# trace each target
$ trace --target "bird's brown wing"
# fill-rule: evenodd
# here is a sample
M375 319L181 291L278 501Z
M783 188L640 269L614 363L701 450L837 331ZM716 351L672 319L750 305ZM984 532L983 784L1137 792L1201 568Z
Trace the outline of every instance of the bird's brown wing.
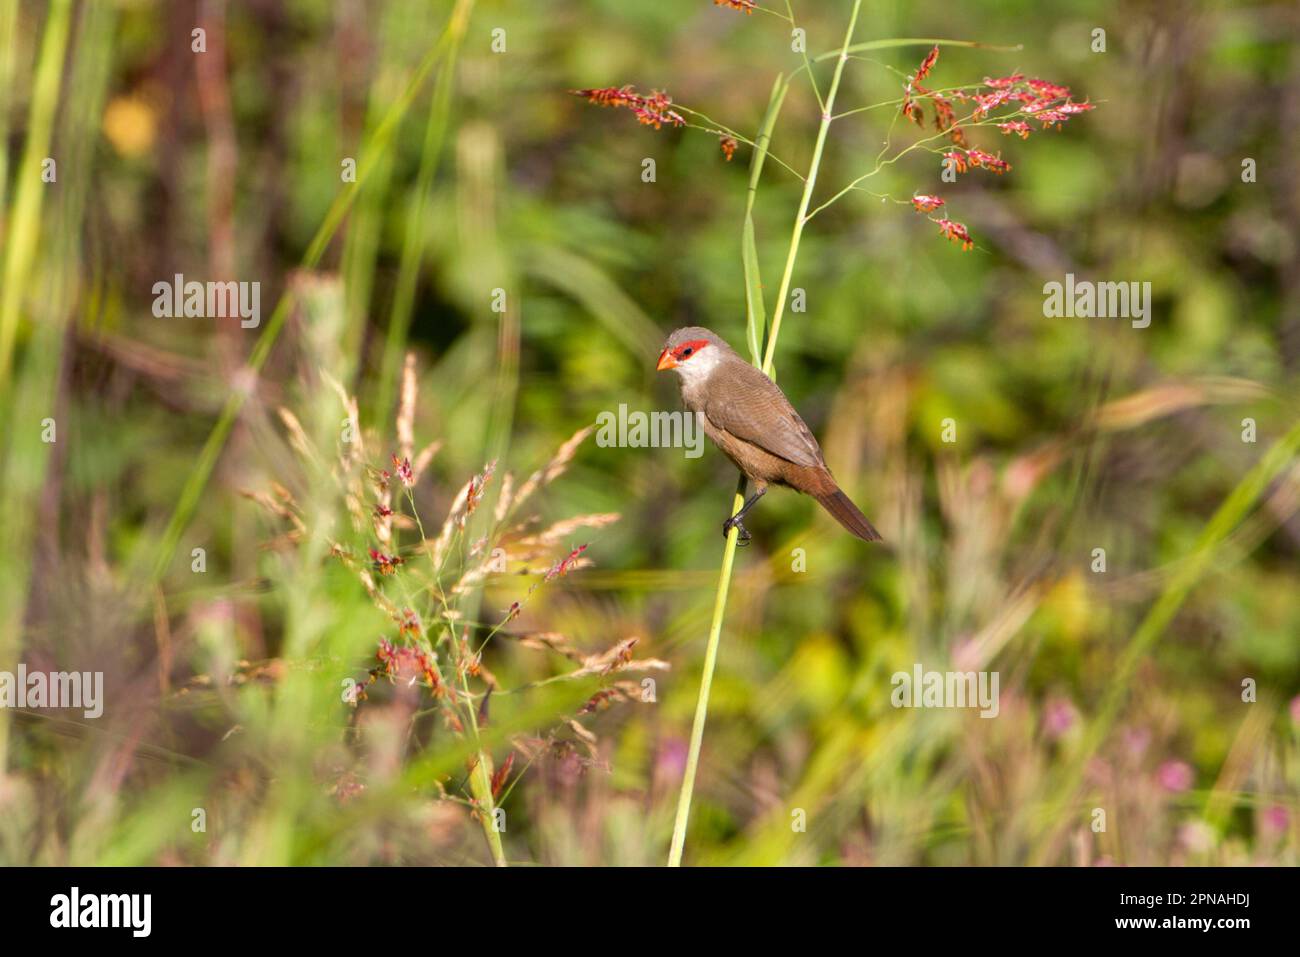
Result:
M809 429L778 387L760 370L740 358L715 371L714 376L727 375L728 388L709 387L703 411L712 423L734 435L790 462L809 467L824 467L824 460L819 445Z

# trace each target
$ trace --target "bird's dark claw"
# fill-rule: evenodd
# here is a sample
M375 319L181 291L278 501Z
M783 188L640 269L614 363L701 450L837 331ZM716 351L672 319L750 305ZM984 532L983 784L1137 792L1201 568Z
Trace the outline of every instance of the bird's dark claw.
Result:
M734 526L738 531L737 545L742 547L749 544L752 537L744 525L741 516L737 514L723 523L722 530L724 538Z

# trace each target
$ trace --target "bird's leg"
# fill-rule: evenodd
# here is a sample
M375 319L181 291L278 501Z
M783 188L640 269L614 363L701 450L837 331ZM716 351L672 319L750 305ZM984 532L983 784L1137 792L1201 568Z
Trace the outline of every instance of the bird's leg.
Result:
M724 538L733 526L738 529L738 545L747 545L752 537L743 524L743 517L758 501L765 494L766 486L760 486L744 503L737 513L723 523L723 532Z

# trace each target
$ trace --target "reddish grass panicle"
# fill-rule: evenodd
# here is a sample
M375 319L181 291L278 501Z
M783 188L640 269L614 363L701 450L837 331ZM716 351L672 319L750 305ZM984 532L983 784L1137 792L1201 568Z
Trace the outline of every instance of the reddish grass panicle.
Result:
M664 92L655 90L648 96L638 95L630 84L617 88L583 89L569 91L574 95L581 96L596 105L630 109L641 123L659 130L664 125L679 127L686 125L686 120L677 112L671 109L673 99Z
M415 365L407 360L397 420L398 451L390 455L393 471L369 465L369 450L384 443L383 437L363 434L341 446L331 474L351 523L351 534L330 539L329 554L354 574L377 609L392 622L392 632L379 636L374 654L377 664L343 695L355 731L375 725L421 727L398 751L415 759L417 750L439 746L436 729L424 726L436 716L444 729L470 747L468 773L439 780L440 803L464 807L481 826L495 863L505 863L504 842L492 823L495 806L537 758L581 747L595 763L597 737L578 720L594 710L584 689L585 703L540 724L541 736L508 736L506 756L498 765L480 735L488 720L488 700L502 690L483 658L494 639L558 654L579 664L541 683L586 679L601 684L594 694L601 703L640 701L639 685L614 673L666 669L664 661L631 657L636 638L624 638L596 654L579 653L568 638L550 631L544 641L518 623L537 588L589 565L588 544L564 545L580 529L598 529L619 520L616 513L595 513L565 518L544 527L524 509L531 497L563 474L592 428L583 427L517 489L509 472L494 486L496 462L469 478L452 497L441 528L427 535L417 503L437 494L421 483L440 444L433 441L416 453L413 438L416 401ZM292 528L279 538L279 547L297 546L305 537L304 511L282 484L270 492L244 493ZM532 578L532 585L493 620L477 622L483 604L474 597L490 585L495 591L519 581L521 576ZM283 408L280 416L305 467L317 467L325 459L312 445L293 413ZM365 790L370 770L359 756L355 766L340 769L338 780L349 782L330 793L354 795ZM356 399L332 381L351 420L360 422ZM500 488L491 515L482 515L490 488ZM639 99L645 109L665 111L667 100ZM529 761L511 777L516 751ZM379 696L374 685L382 680L394 690Z

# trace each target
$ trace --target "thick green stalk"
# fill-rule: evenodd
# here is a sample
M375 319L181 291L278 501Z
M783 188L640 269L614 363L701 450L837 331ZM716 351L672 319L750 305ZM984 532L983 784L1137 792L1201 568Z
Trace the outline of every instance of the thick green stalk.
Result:
M734 527L728 531L718 584L685 771L680 793L668 863L670 867L680 866L706 719L713 672L715 668L738 537L738 529ZM844 66L847 60L862 0L855 0L830 88L826 97L813 155L793 230L762 368L770 376L781 321L808 209L811 202ZM745 483L743 477L734 500L732 514L738 512L744 501Z

